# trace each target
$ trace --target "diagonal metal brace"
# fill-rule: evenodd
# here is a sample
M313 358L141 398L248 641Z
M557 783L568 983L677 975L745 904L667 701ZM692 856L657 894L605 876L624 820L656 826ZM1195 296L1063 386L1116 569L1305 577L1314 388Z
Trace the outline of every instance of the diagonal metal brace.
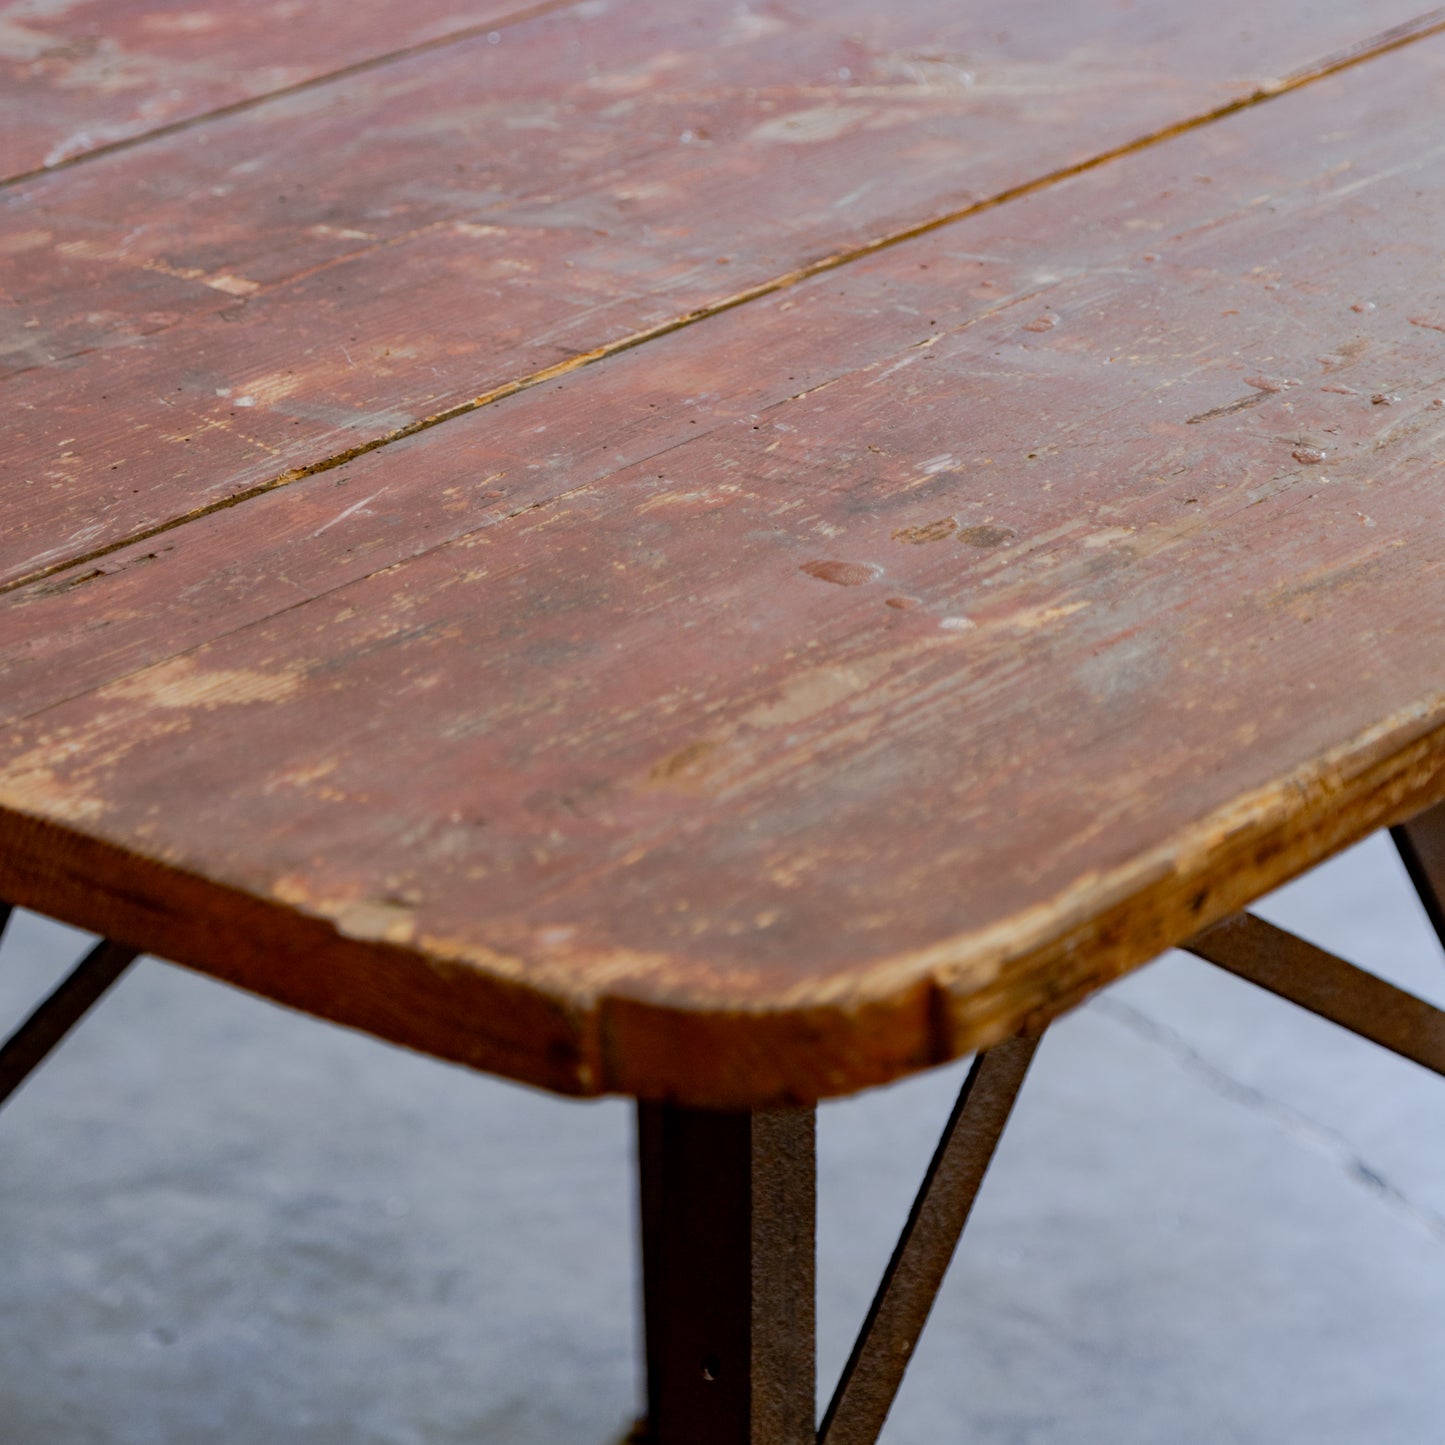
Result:
M0 1048L0 1105L4 1104L136 957L138 952L107 940L96 945L69 975Z
M1038 1044L1038 1038L1015 1037L978 1056L969 1073L818 1433L819 1445L869 1445L877 1439L938 1292Z
M1445 1076L1445 1011L1247 912L1230 917L1181 945L1185 950L1432 1071Z
M1412 882L1441 943L1445 947L1445 803L1428 810L1406 823L1392 828L1391 835Z

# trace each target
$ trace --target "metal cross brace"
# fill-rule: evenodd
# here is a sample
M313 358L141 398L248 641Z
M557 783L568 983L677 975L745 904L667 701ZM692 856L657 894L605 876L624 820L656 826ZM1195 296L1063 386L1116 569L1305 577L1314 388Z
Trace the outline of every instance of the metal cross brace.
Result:
M13 1095L138 955L137 951L104 939L93 947L69 974L0 1047L0 1107ZM0 903L0 937L12 911L10 906Z

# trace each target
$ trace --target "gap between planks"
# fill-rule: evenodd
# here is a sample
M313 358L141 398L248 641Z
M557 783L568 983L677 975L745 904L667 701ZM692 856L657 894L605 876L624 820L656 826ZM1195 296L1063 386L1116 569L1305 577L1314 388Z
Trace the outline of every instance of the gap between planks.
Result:
M305 466L287 469L274 477L222 499L136 531L96 549L48 564L0 585L0 596L84 565L299 481L338 468L360 457L576 371L933 232L1039 192L1429 38L1445 34L1445 7L1439 7L1230 101L1079 161L1053 170L927 220L825 256L716 301L586 351ZM245 101L90 152L49 169L54 170L242 110L253 108L268 100L376 68L468 38L472 32L458 32L437 41L425 42L265 96ZM544 0L529 10L516 12L508 20L479 27L482 33L571 6L576 0Z
M59 161L0 178L0 192L99 159L136 148L144 144L256 109L263 105L337 83L398 63L577 6L582 0L541 0L490 20L361 60L328 72L190 116L71 155Z

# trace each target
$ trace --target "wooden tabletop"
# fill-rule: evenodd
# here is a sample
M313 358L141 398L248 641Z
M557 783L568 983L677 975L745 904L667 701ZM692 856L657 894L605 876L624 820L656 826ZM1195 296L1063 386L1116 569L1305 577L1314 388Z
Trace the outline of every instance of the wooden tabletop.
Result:
M1391 0L1131 4L699 0L206 6L98 0L67 6L0 5L4 446L0 446L0 894L338 1022L543 1087L749 1107L843 1093L958 1055L1041 1021L1340 847L1445 795L1445 16Z

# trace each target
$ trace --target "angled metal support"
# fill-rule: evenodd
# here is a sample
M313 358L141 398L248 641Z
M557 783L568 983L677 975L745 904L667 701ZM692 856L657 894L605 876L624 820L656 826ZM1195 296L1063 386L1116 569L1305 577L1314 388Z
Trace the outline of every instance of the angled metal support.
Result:
M0 1048L0 1105L3 1105L137 956L136 951L106 940L96 945L69 975Z
M978 1056L969 1072L820 1429L818 1445L871 1445L878 1437L950 1263L1039 1041L1018 1036Z
M1181 945L1185 950L1436 1073L1445 1075L1445 1011L1249 913L1232 916Z
M1441 944L1445 947L1445 804L1441 804L1390 830L1392 838Z

